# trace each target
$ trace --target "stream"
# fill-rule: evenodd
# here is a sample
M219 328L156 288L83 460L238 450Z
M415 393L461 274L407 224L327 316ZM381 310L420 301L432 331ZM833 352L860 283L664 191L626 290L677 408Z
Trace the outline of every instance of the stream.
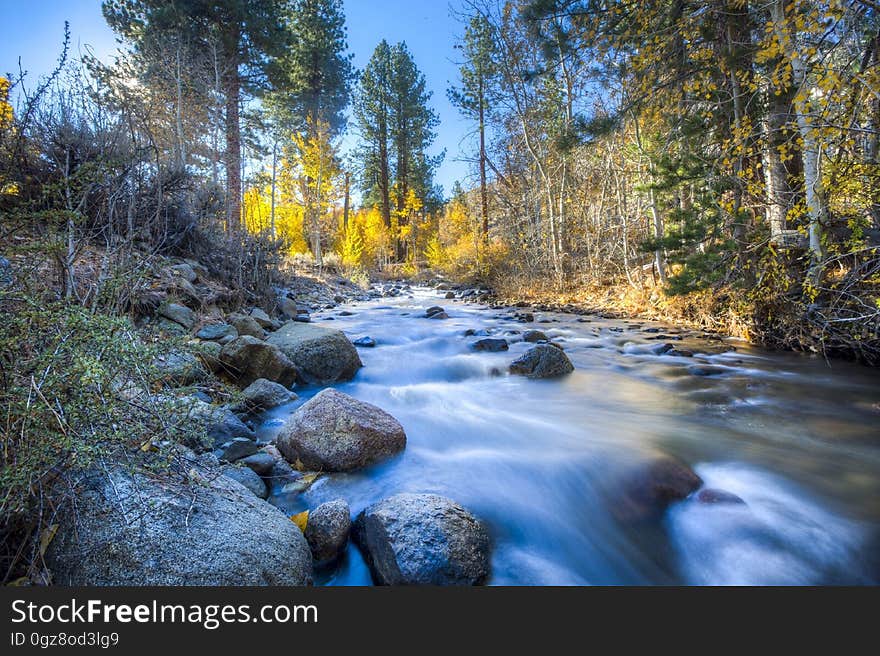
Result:
M486 524L493 542L491 585L810 584L875 584L880 582L880 373L867 367L803 355L762 351L738 340L709 340L657 323L535 311L535 323L521 323L508 311L444 298L437 290L414 288L406 295L355 303L312 314L313 322L342 330L352 339L368 335L377 341L376 348L358 348L364 366L352 381L334 387L391 413L405 428L409 441L402 455L355 473L323 475L304 494L272 501L290 515L340 497L348 500L354 517L369 504L401 491L443 494L465 506ZM673 455L691 466L709 487L737 494L746 504L702 503L693 497L672 505L658 521L633 525L617 519L609 484L624 471L660 452ZM576 369L573 374L554 380L534 380L506 374L508 364L531 346L518 333L538 329L563 346ZM329 585L371 585L369 573L356 547L350 544L346 556L334 570L320 573L315 583ZM271 440L288 416L319 389L301 388L298 400L264 414L258 429L260 440ZM470 345L480 337L464 337L466 329L486 330L511 342L507 353L475 352ZM442 305L450 317L444 321L423 318L426 307ZM657 353L666 341L694 356Z

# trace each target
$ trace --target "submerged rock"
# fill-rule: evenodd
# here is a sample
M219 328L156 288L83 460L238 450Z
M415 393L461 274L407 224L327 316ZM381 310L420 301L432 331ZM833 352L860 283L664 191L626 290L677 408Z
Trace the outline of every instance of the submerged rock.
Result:
M363 467L397 454L406 447L406 435L403 428L395 418L379 408L332 389L324 389L302 406L290 417L282 428L276 440L277 448L290 463L298 460L309 469L317 471L349 471Z
M555 345L540 344L531 348L519 358L510 364L509 368L510 374L523 375L535 379L556 377L565 375L574 371L574 367L570 360L563 350Z
M261 378L276 382L285 387L291 387L299 377L299 372L297 368L277 346L263 341L252 336L240 336L228 344L224 345L220 357L221 362L240 385L246 387Z
M526 330L523 334L523 341L533 343L544 341L549 341L549 339L545 333L539 330Z
M621 520L630 522L652 519L661 515L672 502L685 499L702 485L702 479L686 464L671 456L661 454L635 467L625 475L620 485L619 497L613 505L614 514Z
M310 585L313 559L303 535L284 514L226 476L203 476L197 473L196 459L190 455L193 463L189 478L165 473L161 477L132 472L127 468L112 468L109 473L90 471L74 483L76 512L59 513L60 526L45 555L55 584L82 586L207 586Z
M443 307L437 306L432 306L427 309L424 316L427 318L433 318L437 315L442 314L446 314Z
M278 347L285 356L296 366L305 382L325 385L353 378L362 364L356 349L342 331L320 326L295 322L288 322L268 338L268 343Z
M696 496L696 500L704 504L724 504L745 505L745 501L741 498L733 493L718 489L710 488L706 488L699 491Z
M376 346L376 342L373 338L368 336L366 336L353 340L352 342L355 346L368 348L372 348Z
M350 508L344 499L338 499L320 505L309 513L306 528L304 535L311 549L314 561L318 563L324 563L336 560L344 550L348 541L351 525Z
M484 338L475 342L470 346L475 350L479 351L496 352L507 351L509 347L507 341L501 338Z
M381 585L473 585L485 582L490 572L490 544L488 534L476 518L464 508L450 499L430 494L399 494L383 500L363 511L355 523L354 536L370 569L374 581Z

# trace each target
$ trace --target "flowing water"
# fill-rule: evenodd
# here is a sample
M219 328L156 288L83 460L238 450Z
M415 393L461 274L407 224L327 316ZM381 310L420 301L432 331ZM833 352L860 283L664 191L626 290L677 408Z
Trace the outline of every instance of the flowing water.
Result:
M536 312L536 323L520 324L509 311L441 299L436 291L416 288L410 296L357 303L313 315L313 321L343 330L351 339L371 335L378 346L359 349L364 366L353 380L335 387L355 397L380 406L399 420L409 436L406 450L394 459L355 473L324 475L302 496L274 501L290 514L342 496L356 514L373 502L399 492L431 492L454 498L485 522L493 539L491 584L526 585L647 584L859 584L880 582L880 375L867 367L792 354L769 353L729 339L735 350L724 352L723 344L687 336L677 342L675 332L658 324ZM746 504L704 504L693 498L673 504L659 520L635 524L617 519L614 481L661 451L690 464L708 486L738 495ZM577 369L564 379L536 381L506 374L507 365L530 346L516 333L537 328L562 345ZM341 565L318 580L329 585L369 585L370 576L356 548L350 545ZM511 341L508 353L473 352L465 329L486 330ZM270 440L288 415L319 390L299 389L300 400L266 414L259 433ZM451 318L445 320L423 319L425 307L442 304ZM676 348L694 351L694 357L656 353L671 337Z

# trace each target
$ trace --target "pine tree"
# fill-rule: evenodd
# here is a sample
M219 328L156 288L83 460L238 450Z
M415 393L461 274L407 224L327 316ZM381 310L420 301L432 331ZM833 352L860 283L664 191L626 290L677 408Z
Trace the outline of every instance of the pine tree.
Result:
M495 48L492 26L484 16L478 15L472 17L466 28L463 39L457 47L461 49L464 59L460 69L461 82L460 87L448 89L449 100L466 116L477 121L479 145L479 163L482 239L488 242L489 223L488 192L487 188L486 115L488 111L488 97L496 71L493 59Z

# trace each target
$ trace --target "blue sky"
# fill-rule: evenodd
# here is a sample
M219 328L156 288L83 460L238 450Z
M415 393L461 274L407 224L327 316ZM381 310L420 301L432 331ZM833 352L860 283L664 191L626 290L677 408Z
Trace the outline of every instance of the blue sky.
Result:
M434 151L446 150L446 157L437 175L437 181L449 195L455 180L464 180L468 174L468 165L455 160L471 128L446 99L446 88L457 79L456 52L453 45L462 28L451 14L451 6L443 0L345 0L350 50L354 56L354 64L360 70L365 66L376 45L384 38L391 43L406 42L433 93L432 104L441 120ZM59 53L65 19L70 22L73 55L89 50L105 61L111 61L118 44L101 16L100 0L0 0L0 72L17 72L19 57L31 80L51 70Z

